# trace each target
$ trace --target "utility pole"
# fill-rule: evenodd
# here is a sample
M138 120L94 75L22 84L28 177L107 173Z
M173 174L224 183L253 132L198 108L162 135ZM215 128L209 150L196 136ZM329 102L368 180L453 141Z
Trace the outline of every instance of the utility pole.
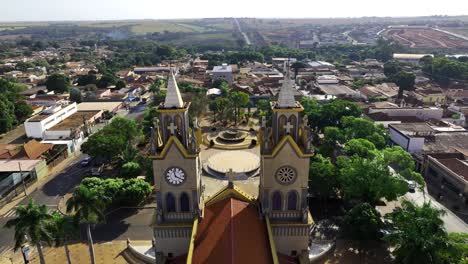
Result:
M22 182L24 190L25 196L27 196L26 186L24 180L24 178L22 172L21 164L22 163L18 162L19 167L20 175Z

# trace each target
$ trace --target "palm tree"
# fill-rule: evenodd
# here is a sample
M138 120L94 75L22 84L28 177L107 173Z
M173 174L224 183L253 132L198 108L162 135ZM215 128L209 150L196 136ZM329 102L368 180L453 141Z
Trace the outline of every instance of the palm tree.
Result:
M103 212L105 205L106 198L99 194L95 191L91 190L84 185L80 185L74 192L71 198L66 202L67 208L67 213L74 212L74 216L76 220L82 223L86 224L87 235L88 241L91 260L91 264L95 264L95 260L93 242L91 234L91 224L99 223L104 221L105 217Z
M53 218L55 241L55 246L64 246L67 259L68 263L71 264L71 260L70 251L68 247L68 242L72 239L77 238L79 233L78 230L78 224L75 218L67 215L63 215L57 211L52 214Z
M447 250L449 241L447 233L444 228L444 223L441 217L445 212L436 208L432 207L430 203L425 203L420 207L406 200L402 202L402 208L386 215L385 218L389 219L393 226L394 230L388 235L383 238L395 247L394 254L396 263L442 263L441 259L443 252Z
M46 264L42 250L41 244L42 240L51 246L53 239L50 228L53 220L51 215L49 214L46 206L37 204L30 199L29 202L26 206L18 206L16 209L16 217L8 221L5 225L6 228L15 228L15 235L14 233L15 244L14 249L16 250L28 241L28 237L30 245L36 246L40 259L40 264Z

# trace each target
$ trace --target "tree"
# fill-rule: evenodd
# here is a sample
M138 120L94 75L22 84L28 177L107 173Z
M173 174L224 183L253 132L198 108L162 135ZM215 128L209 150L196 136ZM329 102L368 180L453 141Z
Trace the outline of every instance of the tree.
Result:
M300 100L301 105L304 107L304 114L307 115L310 126L314 129L317 130L321 124L321 106L315 99L306 97L302 97Z
M117 203L128 206L136 206L140 204L151 194L152 188L150 184L143 180L137 179L131 179L123 181L122 188L119 194L118 198Z
M9 131L12 129L15 122L15 118L14 111L15 108L13 102L8 99L5 95L1 94L0 95L0 133L4 133Z
M118 80L115 85L116 87L116 89L121 89L126 87L127 86L126 82L122 80Z
M342 229L344 235L348 238L355 240L373 240L378 238L378 232L383 226L380 213L372 206L368 203L362 203L355 206L350 210L346 214L343 220Z
M65 251L68 263L71 264L71 260L70 251L68 247L68 242L73 239L77 239L79 236L79 228L75 218L71 217L73 216L63 215L57 211L52 213L52 215L54 224L54 228L55 246L64 246Z
M163 102L164 102L166 95L166 91L157 91L159 92L155 92L153 96L153 105L157 105L156 106L162 103Z
M243 92L238 92L237 91L230 93L229 98L229 99L232 104L234 109L235 125L237 125L238 120L239 120L241 108L245 107L248 103L250 98L249 99L249 95Z
M220 78L214 81L212 86L216 88L217 88L221 89L226 87L229 88L229 84L227 80L223 78Z
M88 240L91 263L95 264L95 259L93 243L91 232L91 224L103 222L105 218L103 212L105 205L105 203L108 198L103 196L99 193L89 189L83 185L79 185L75 190L72 195L66 203L67 209L67 213L73 212L75 217L76 221L83 223L86 225L87 236Z
M321 132L323 128L329 126L334 126L341 127L341 121L343 116L351 116L358 117L362 114L362 110L355 104L351 102L340 100L333 100L328 103L321 106L320 111L320 116L318 124L319 129Z
M400 100L403 96L403 91L413 89L415 83L415 79L416 77L414 73L412 73L404 71L400 71L400 72L394 75L393 75L391 79L399 86L398 96L397 96Z
M32 245L36 247L39 255L41 264L46 264L42 250L41 242L45 242L49 245L51 245L53 241L53 237L51 231L53 220L52 216L48 214L48 210L46 206L37 204L30 199L27 205L23 206L18 206L15 211L16 213L16 217L8 221L5 225L6 228L14 228L15 232L14 236L15 242L14 249L16 250L22 247L27 241Z
M142 123L143 127L143 132L145 136L150 137L151 129L151 128L155 126L155 124L154 123L159 116L159 113L155 107L150 107L146 109L143 115L143 119Z
M78 77L77 82L78 85L80 86L84 86L88 85L93 84L95 85L97 82L97 78L95 74L90 74L88 73L87 75L83 75Z
M468 262L468 233L448 233L448 242L449 246L447 251L440 254L442 259L448 263L465 264Z
M34 68L36 66L31 62L23 62L21 61L17 63L15 67L17 70L25 72L26 71L30 68Z
M359 118L352 116L344 116L341 121L344 132L343 131L345 141L358 138L366 139L370 141L379 149L381 149L387 146L387 141L389 140L389 136L387 130L381 125L376 125L372 122L368 120L363 118Z
M410 153L409 153L399 146L396 146L391 148L387 148L382 151L385 162L395 170L398 174L400 176L407 180L415 181L419 184L422 189L426 183L425 182L421 174L415 171L416 168L414 160Z
M70 99L72 102L81 103L83 99L83 97L81 91L77 88L73 88L71 89L70 90Z
M52 74L47 78L46 82L46 86L49 92L50 91L54 91L55 93L59 93L59 94L68 92L69 90L70 81L68 77L64 75L60 74Z
M363 202L367 202L373 205L377 203L382 197L391 202L407 192L407 183L397 175L393 175L392 171L389 168L389 162L385 159L383 151L373 150L368 157L362 157L355 155L348 157L339 156L337 160L337 166L339 170L338 177L340 184L343 197L348 200L356 199Z
M111 206L134 206L140 204L150 195L152 188L150 184L143 180L139 179L131 179L125 180L121 178L112 178L104 179L93 177L91 178L85 178L81 184L93 191L101 194L109 198L106 203L106 207Z
M330 196L335 195L338 188L338 180L336 174L336 170L334 165L331 161L330 158L326 158L319 154L312 158L309 169L309 188L311 191L317 193L322 199L322 197L326 199Z
M124 164L121 169L121 176L125 178L135 178L140 175L141 171L141 169L140 165L136 162L128 162Z
M206 110L208 103L207 98L205 94L196 94L192 96L191 100L191 104L189 113L191 118L198 117L204 113L206 112Z
M385 215L385 218L391 221L393 228L392 232L383 238L395 247L394 253L396 263L443 263L441 260L441 253L447 251L448 247L448 236L444 228L441 216L446 212L432 207L430 203L425 203L420 207L408 201L404 200L402 203L402 208Z
M376 149L374 144L371 142L365 139L353 139L349 141L345 144L344 151L348 156L358 155L356 156L367 158L371 158L373 154L372 151Z
M390 78L400 72L402 69L398 61L389 61L384 64L384 73L386 77Z
M221 120L225 118L226 117L222 114L227 110L225 109L230 108L230 103L229 99L223 97L219 97L214 100L212 100L209 104L209 108L213 113L213 119L215 123L216 121L216 117L218 117L218 120Z
M98 88L106 88L111 85L116 83L116 78L114 76L107 74L105 74L98 80L96 85L97 85Z
M136 139L141 136L141 130L137 126L136 121L120 117L116 117L106 126L102 129L88 137L88 140L82 144L81 148L83 152L95 158L103 158L108 161L109 161L113 158L119 157L127 147L130 144Z
M14 108L14 112L17 122L17 124L19 124L23 123L26 119L32 115L33 111L31 107L23 100L19 100L21 101L17 101Z

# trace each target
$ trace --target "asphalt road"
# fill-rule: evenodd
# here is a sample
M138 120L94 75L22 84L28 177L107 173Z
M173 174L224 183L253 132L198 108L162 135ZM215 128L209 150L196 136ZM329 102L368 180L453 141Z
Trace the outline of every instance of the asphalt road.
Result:
M24 205L28 203L30 199L40 204L44 204L52 211L57 209L57 205L62 197L67 193L73 190L74 187L78 185L86 174L86 170L89 170L89 166L84 168L80 166L79 161L84 158L84 155L80 155L72 164L46 183L40 188L31 193L20 202L19 205ZM9 249L13 243L13 230L3 228L0 233L0 255L3 250L1 249ZM0 224L2 227L10 219L14 218L14 207L0 218Z

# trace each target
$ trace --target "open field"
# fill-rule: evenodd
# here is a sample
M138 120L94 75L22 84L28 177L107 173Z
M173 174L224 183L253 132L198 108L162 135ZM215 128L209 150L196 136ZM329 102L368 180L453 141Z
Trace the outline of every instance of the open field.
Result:
M440 28L443 30L455 33L463 36L468 37L468 26L466 27L446 27Z
M391 27L382 32L382 36L392 39L402 44L411 48L468 48L468 41L458 37L426 27Z

